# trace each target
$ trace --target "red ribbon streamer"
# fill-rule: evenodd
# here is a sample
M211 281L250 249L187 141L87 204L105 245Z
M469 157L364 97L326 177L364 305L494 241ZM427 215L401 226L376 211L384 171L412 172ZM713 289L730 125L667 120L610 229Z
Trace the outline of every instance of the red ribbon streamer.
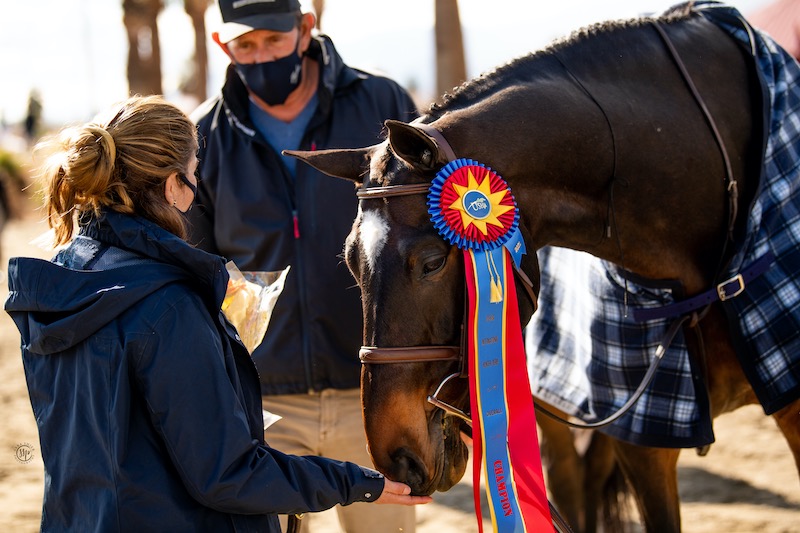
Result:
M535 412L528 377L511 257L507 249L502 248L504 297L503 302L503 358L505 381L504 385L507 410L507 447L511 470L510 474L505 472L506 490L513 490L523 521L524 531L537 533L553 529L542 469L536 426ZM470 385L470 398L473 416L473 472L474 498L479 530L483 532L480 499L480 476L486 470L487 480L495 479L491 464L482 467L483 450L481 419L482 414L478 407L478 392L475 383L478 370L476 366L478 359L476 341L477 315L479 292L476 272L475 253L471 250L463 250L469 303L468 316L468 350ZM494 532L514 531L515 526L508 521L493 520Z

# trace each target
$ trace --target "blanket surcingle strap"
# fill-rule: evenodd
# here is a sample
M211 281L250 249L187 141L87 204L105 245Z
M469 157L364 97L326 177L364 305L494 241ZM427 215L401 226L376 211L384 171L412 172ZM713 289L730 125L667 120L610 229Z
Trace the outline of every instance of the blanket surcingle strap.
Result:
M686 314L711 304L716 301L726 301L736 297L743 293L748 283L764 273L774 262L775 258L773 252L769 252L738 274L720 283L715 287L701 294L663 306L654 308L637 308L632 311L633 317L638 323L656 319L669 318Z

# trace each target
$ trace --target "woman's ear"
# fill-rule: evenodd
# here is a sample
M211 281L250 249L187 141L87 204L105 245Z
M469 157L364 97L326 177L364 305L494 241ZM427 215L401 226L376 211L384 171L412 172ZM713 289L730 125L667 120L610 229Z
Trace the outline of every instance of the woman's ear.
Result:
M173 173L169 175L165 183L165 199L169 205L174 206L177 204L177 197L179 185L178 182L177 172L173 172Z

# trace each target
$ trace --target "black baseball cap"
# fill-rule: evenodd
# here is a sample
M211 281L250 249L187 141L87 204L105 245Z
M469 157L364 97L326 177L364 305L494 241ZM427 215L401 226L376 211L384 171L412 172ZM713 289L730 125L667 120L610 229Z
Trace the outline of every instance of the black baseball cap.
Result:
M223 23L218 33L221 42L226 43L239 37L244 34L254 30L260 29L284 32L290 31L295 25L301 9L299 0L218 0Z

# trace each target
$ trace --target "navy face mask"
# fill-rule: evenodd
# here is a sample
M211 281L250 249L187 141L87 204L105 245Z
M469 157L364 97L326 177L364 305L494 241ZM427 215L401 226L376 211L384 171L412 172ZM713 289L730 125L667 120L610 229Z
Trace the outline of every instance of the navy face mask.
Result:
M240 78L250 91L269 105L278 105L284 103L291 92L297 88L302 78L302 57L296 51L283 58L268 62L249 64L236 64L235 68Z
M193 194L193 198L192 202L187 209L186 212L190 211L192 208L196 199L197 191L197 186L189 181L186 175L182 173L178 173L178 177L185 185L189 187Z
M196 197L197 193L197 189L196 185L191 182L184 173L178 173L178 177L185 185L189 187L195 197Z

